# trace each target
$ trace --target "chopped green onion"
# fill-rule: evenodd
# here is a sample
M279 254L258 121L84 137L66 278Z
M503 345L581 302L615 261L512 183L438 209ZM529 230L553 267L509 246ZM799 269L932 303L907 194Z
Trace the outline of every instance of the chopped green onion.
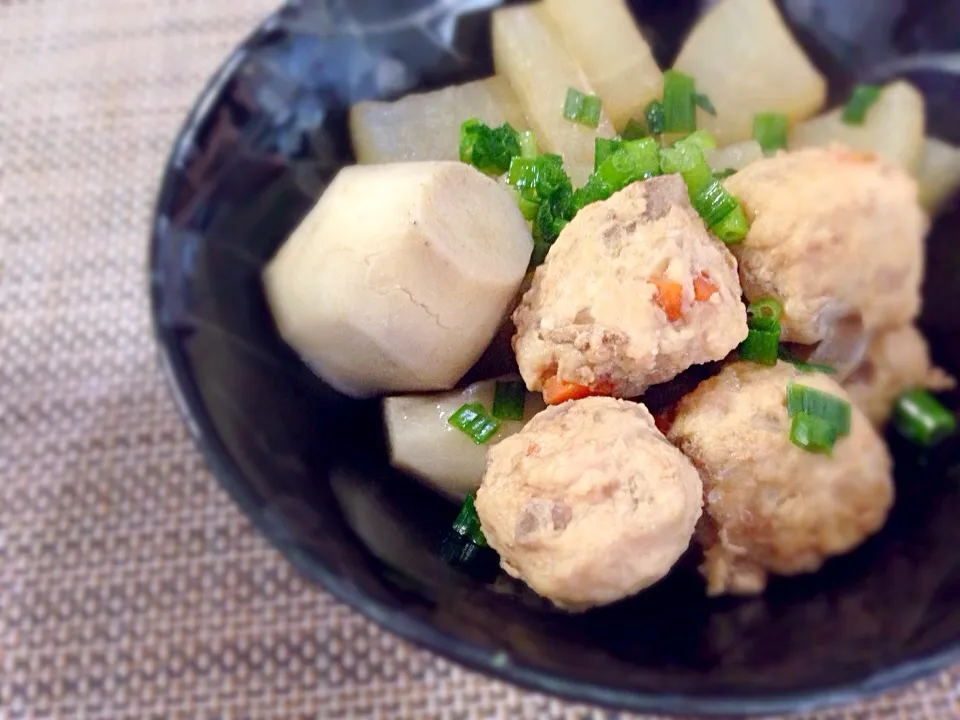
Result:
M599 137L595 139L595 156L594 171L598 170L605 160L622 147L623 143L618 140Z
M842 119L845 124L852 125L860 125L864 124L868 110L879 98L883 88L875 85L857 85L853 90L843 110Z
M477 444L483 444L496 434L500 425L498 421L490 416L481 403L468 403L459 408L448 420L449 424L465 433Z
M795 357L781 344L779 352L779 359L791 364L798 370L802 372L819 372L824 374L833 375L837 373L836 369L825 365L806 362Z
M734 168L727 168L726 169L720 170L713 173L713 176L717 179L721 181L733 175L737 172Z
M665 174L680 173L686 183L691 200L695 197L697 192L712 180L712 173L705 160L702 149L694 143L687 143L681 140L672 147L661 149L660 154L661 171Z
M601 109L601 99L595 95L587 95L569 87L564 104L563 114L566 119L577 123L596 128L599 124Z
M768 330L779 329L779 323L783 313L783 306L774 298L771 297L759 299L750 303L747 309L749 317L749 327L760 330Z
M792 417L800 413L811 415L827 422L834 426L839 436L849 435L851 422L851 404L847 401L826 392L791 381L787 386L786 397L788 415Z
M509 170L508 183L516 188L523 198L539 203L559 191L566 190L572 191L571 182L563 167L563 160L560 155L550 154L543 154L532 160L525 158L515 158L511 163Z
M568 187L559 189L541 202L535 219L533 223L533 236L536 242L544 242L552 244L575 214L572 191Z
M750 328L747 337L740 345L738 349L740 360L767 366L775 366L777 362L777 353L779 345L780 329L770 330L761 330Z
M754 116L752 138L758 142L765 154L770 154L787 147L787 139L788 119L786 115L781 113L759 113Z
M701 129L691 133L678 142L685 144L694 145L698 147L702 150L713 149L717 149L717 142L715 137L707 130Z
M829 422L817 417L802 412L793 416L790 434L790 439L792 443L808 452L827 455L831 455L837 440L837 428Z
M707 113L715 117L717 112L709 97L705 94L695 92L694 99L695 104Z
M621 138L624 140L635 140L645 138L648 134L648 128L644 121L635 118L631 118L621 133Z
M543 264L552 245L551 243L535 241L531 258L529 268L533 269Z
M520 150L520 157L527 159L535 159L539 154L539 146L536 136L532 131L528 130L520 133L518 138Z
M718 224L710 228L712 233L724 243L729 245L741 242L745 237L749 229L749 225L745 214L738 202L738 207Z
M606 183L595 174L591 174L586 184L582 187L576 190L573 197L573 202L574 208L578 211L584 207L595 202L607 199L613 194L614 189Z
M440 554L443 560L453 566L468 568L483 563L490 551L487 547L476 544L469 538L460 535L451 530L444 539L441 545Z
M474 494L470 493L465 498L457 517L454 521L452 528L454 532L461 536L469 538L480 547L485 547L487 543L481 529L481 523L475 508Z
M687 133L692 132L696 129L695 98L695 83L693 78L689 76L674 70L668 70L664 72L663 95L663 109L666 132L676 132Z
M893 423L898 432L908 440L921 446L932 447L957 430L957 420L953 413L946 408L932 395L924 389L915 389L906 392L899 397L894 407Z
M516 193L516 198L518 206L524 218L529 221L534 220L539 209L539 204L523 197L518 193Z
M645 109L644 116L647 128L650 135L662 135L665 131L665 119L663 106L660 101L654 100L649 103Z
M526 387L523 381L496 381L492 412L493 416L502 420L522 420L523 416L526 394Z
M714 176L704 157L702 146L707 147L714 140L710 134L696 132L659 152L662 173L680 173L686 183L691 202L710 229L719 239L728 244L739 242L746 235L748 228L746 217L738 200L725 189Z
M507 122L496 128L491 128L474 117L462 123L460 130L459 157L461 161L470 165L487 174L500 175L508 170L513 159L521 154L519 135Z
M639 140L623 142L622 146L605 160L596 171L597 178L607 185L615 192L638 180L646 179L660 174L659 149L656 142L651 137Z
M692 199L692 204L704 221L708 228L718 225L731 213L739 207L739 201L723 188L720 182L711 176L709 181L700 188L694 195Z

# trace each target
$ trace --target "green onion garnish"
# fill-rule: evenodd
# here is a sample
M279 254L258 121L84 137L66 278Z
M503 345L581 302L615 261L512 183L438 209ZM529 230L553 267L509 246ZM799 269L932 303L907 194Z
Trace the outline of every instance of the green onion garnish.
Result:
M531 270L543 264L552 245L551 243L535 241L529 266Z
M523 416L526 394L526 387L523 381L496 381L492 413L494 417L503 420L522 420Z
M665 148L660 151L660 159L661 171L665 174L680 173L686 183L691 200L701 188L712 180L712 173L705 160L702 149L694 143L687 143L682 140L675 143L673 147Z
M770 154L787 147L787 139L788 119L786 115L781 113L759 113L754 116L752 137L756 140L766 154Z
M532 228L535 245L530 267L538 266L545 257L549 247L576 212L570 178L564 170L562 157L554 154L543 154L534 159L518 157L511 162L508 175L508 182L517 191L518 203L524 216L533 222Z
M737 173L736 169L730 168L725 168L727 169L720 170L713 173L713 176L717 179L721 181Z
M881 86L871 85L857 85L853 90L843 110L842 119L845 124L852 125L861 125L865 122L867 113L871 106L878 100L882 90Z
M521 147L518 133L507 122L496 128L491 128L474 117L462 123L460 131L459 155L462 162L472 165L482 172L493 175L500 175L508 170L513 159L521 154Z
M536 242L545 242L551 245L575 214L572 191L568 189L562 189L555 192L541 202L536 216L533 222L533 237Z
M468 403L459 408L448 420L449 424L465 433L478 445L485 443L499 431L500 423L488 414L481 403Z
M615 192L638 180L646 179L660 174L659 149L655 140L651 138L645 138L640 140L628 141L622 143L621 147L608 157L600 166L595 173L598 178Z
M614 192L613 188L608 185L595 174L591 174L587 182L583 187L576 190L573 197L574 208L578 211L591 203L608 199Z
M651 135L659 136L665 132L665 119L663 106L660 101L654 100L649 103L645 109L644 116L648 132Z
M738 203L738 207L725 218L717 225L711 228L711 232L719 239L727 245L735 244L741 242L745 237L749 229L749 224L742 208Z
M704 157L703 148L715 143L713 136L705 132L698 131L660 151L660 163L663 174L680 173L686 183L691 202L715 236L725 243L730 244L741 241L746 235L748 228L746 217L738 200L725 189L714 176Z
M851 404L847 401L817 389L794 382L787 384L786 398L788 415L792 417L799 413L803 413L816 417L829 423L835 427L839 436L849 436L851 420Z
M539 154L539 147L537 139L533 131L528 130L520 133L518 138L520 150L520 157L528 159L535 159Z
M518 193L516 198L518 206L523 216L526 220L531 221L535 218L539 209L539 204L533 201L527 200Z
M775 366L777 362L777 352L779 345L780 332L779 327L774 330L761 330L750 328L747 337L740 345L738 349L740 360L767 366Z
M836 369L825 365L806 362L795 357L781 344L779 352L779 359L791 364L798 370L802 372L819 372L824 374L833 375L837 373Z
M767 298L762 298L750 303L747 309L750 327L761 330L771 330L780 328L779 322L783 315L783 306L774 298L771 297Z
M598 137L595 140L595 158L594 171L598 170L605 160L622 147L622 141Z
M543 154L532 160L525 158L515 158L509 167L508 183L516 188L523 198L539 203L559 191L566 190L572 191L571 183L569 177L564 170L562 157L554 154Z
M571 121L595 128L599 125L601 110L601 99L595 95L586 95L573 88L568 88L563 108L563 116Z
M461 536L469 538L473 542L480 547L486 547L487 543L481 529L481 523L475 508L474 494L470 492L464 500L458 515L454 521L452 528L454 532Z
M811 453L830 455L837 440L837 428L829 422L817 417L802 412L793 416L790 434L790 439L793 444Z
M648 129L646 123L643 121L635 118L631 118L626 125L620 135L623 140L635 140L645 138L648 134Z
M726 191L720 182L711 176L710 180L698 190L692 199L692 204L704 221L708 228L718 225L730 214L740 207L736 198Z
M694 100L695 104L707 113L713 116L717 116L717 112L709 97L707 95L700 93L694 93Z
M698 146L701 150L713 149L717 149L717 142L715 137L707 130L702 129L694 131L677 142L679 143Z
M674 70L668 70L664 72L663 94L663 108L665 132L691 133L696 129L695 98L695 83L693 78L689 76Z
M954 414L940 403L936 398L924 389L915 389L906 392L897 399L893 415L893 423L898 432L908 440L921 446L932 447L957 430L957 420Z

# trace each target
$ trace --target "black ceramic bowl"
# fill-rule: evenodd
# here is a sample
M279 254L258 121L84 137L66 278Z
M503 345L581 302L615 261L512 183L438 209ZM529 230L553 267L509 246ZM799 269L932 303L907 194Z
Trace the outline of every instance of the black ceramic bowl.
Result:
M456 508L388 467L377 402L354 402L331 391L302 365L274 331L258 278L263 265L316 199L337 169L353 160L345 120L350 103L477 78L491 71L488 0L448 1L320 0L289 4L265 22L225 64L198 102L175 146L163 183L150 252L152 306L162 362L187 423L218 478L257 525L309 578L390 630L469 666L552 694L630 709L701 714L779 712L844 701L932 671L960 657L960 472L953 447L923 457L895 443L900 499L886 530L855 553L830 563L814 576L774 582L763 597L747 600L706 600L696 573L681 569L647 592L615 606L570 618L503 581L484 583L459 574L442 564L436 550ZM960 139L960 56L945 55L960 43L960 8L956 3L843 0L786 0L781 8L812 56L831 79L833 98L843 97L853 81L908 75L927 96L929 131L955 143ZM940 218L930 239L923 325L939 362L955 374L960 372L960 318L953 303L960 274L960 214L953 210ZM695 0L633 3L662 65L668 66L700 8Z

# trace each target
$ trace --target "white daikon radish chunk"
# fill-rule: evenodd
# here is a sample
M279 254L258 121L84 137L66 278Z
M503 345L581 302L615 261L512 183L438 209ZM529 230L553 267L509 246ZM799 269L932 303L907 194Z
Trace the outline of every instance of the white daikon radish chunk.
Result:
M921 204L931 213L937 212L960 188L960 148L954 146L932 137L925 137L922 159L918 172L919 194Z
M785 113L791 124L812 116L822 108L826 97L827 83L794 39L772 0L721 0L718 4L706 13L690 33L675 63L675 69L695 77L697 91L708 95L717 112L715 117L698 108L697 125L712 132L721 146L751 138L754 115L761 112Z
M557 29L541 4L527 4L494 11L492 26L495 71L509 80L523 107L531 127L536 133L541 150L561 154L575 186L582 185L593 170L596 136L613 137L614 130L605 112L601 112L600 126L595 129L566 119L562 113L568 89L572 87L585 94L596 94L596 90L564 47Z
M543 0L545 5L560 33L566 48L580 66L603 101L603 108L616 128L622 129L632 117L640 118L647 104L662 95L662 73L634 20L624 0Z
M267 297L280 334L322 378L336 389L351 396L365 397L383 393L450 389L478 359L496 334L523 281L533 246L530 231L513 198L492 179L460 162L424 162L346 167L342 169L311 212L266 267L263 280Z
M493 403L496 381L490 380L477 383L463 389L441 394L394 396L383 399L383 412L393 466L411 474L445 495L458 499L479 488L484 471L487 449L504 438L517 433L534 415L545 408L540 394L527 393L523 421L501 421L499 432L484 445L476 445L469 436L448 424L449 419L463 404L479 402L489 411Z
M507 80L498 76L488 78L431 92L409 95L394 102L361 102L353 106L350 112L350 130L358 162L369 164L406 161L459 160L459 128L465 120L475 116L491 127L509 123L517 130L526 129L526 120L517 98Z
M789 149L817 146L824 147L834 143L839 143L856 150L870 152L896 164L913 173L918 171L923 153L925 118L924 102L921 94L906 81L897 81L886 86L877 100L867 111L865 122L861 125L848 125L842 120L843 108L838 108L794 127L789 134L788 143Z
M716 173L727 169L740 170L749 164L764 157L763 150L757 141L750 140L720 148L704 150L704 155L707 162Z

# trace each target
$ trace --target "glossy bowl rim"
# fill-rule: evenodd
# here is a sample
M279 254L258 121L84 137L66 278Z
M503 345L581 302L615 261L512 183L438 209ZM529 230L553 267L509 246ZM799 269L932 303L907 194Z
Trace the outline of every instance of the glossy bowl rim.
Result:
M282 8L268 15L226 58L197 97L180 128L164 167L151 222L147 258L148 286L152 332L157 345L159 367L175 405L211 473L262 535L305 577L388 632L487 676L577 703L587 703L630 712L657 713L680 717L692 715L716 717L772 715L808 712L862 701L931 675L960 660L960 643L874 672L860 680L799 692L777 693L762 696L705 694L693 696L611 688L560 676L549 671L503 662L503 653L487 651L469 641L446 634L424 620L411 618L366 595L351 583L322 567L319 562L309 562L303 550L286 543L256 510L256 503L223 441L213 427L184 358L172 350L159 317L164 289L155 277L162 232L161 221L164 208L169 204L175 169L222 92L257 40L281 25Z

